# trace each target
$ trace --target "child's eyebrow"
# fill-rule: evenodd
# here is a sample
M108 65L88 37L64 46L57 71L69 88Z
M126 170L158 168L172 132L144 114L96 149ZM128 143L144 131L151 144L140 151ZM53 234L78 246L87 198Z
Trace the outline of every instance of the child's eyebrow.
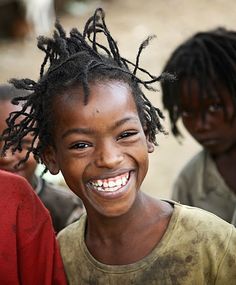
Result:
M115 129L115 128L119 127L129 121L139 122L139 119L135 116L128 116L130 117L126 117L120 120L115 122L112 126L111 129Z
M91 134L93 133L92 129L88 128L74 128L72 129L71 129L62 134L62 138L64 138L70 135L71 134L75 133L82 134Z
M75 133L80 134L84 134L88 135L94 133L94 130L90 128L81 128L77 127L79 128L74 128L66 131L66 132L61 135L62 139L63 139L71 134ZM131 117L127 117L115 122L111 125L110 129L113 130L119 127L129 121L133 121L137 123L139 122L139 119L137 117L129 116Z

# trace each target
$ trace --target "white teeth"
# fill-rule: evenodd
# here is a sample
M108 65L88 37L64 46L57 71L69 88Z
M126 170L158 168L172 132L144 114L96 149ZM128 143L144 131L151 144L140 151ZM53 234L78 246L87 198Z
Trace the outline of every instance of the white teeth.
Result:
M125 185L127 180L127 178L123 177L122 180L122 185Z
M127 184L129 177L129 173L126 174L118 177L117 176L117 180L116 178L112 178L110 181L109 179L103 180L99 180L91 182L90 183L93 187L95 189L98 191L103 191L112 192L116 191L122 187L123 186Z
M110 186L108 187L112 187L116 186L116 183L113 181L109 181L108 185Z

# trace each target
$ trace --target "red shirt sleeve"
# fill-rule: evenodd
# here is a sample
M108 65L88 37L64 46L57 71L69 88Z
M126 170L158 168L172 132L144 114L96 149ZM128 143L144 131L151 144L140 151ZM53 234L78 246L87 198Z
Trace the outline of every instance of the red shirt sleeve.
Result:
M67 284L62 262L49 213L26 181L22 178L11 174L0 172L0 225L3 230L0 231L0 284L47 285L55 284L62 285Z

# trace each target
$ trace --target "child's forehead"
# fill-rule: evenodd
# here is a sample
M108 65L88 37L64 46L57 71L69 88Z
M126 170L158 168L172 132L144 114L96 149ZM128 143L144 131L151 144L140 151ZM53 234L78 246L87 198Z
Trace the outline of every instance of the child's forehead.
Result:
M86 104L81 96L83 96L81 88L73 89L70 94L65 95L67 99L61 100L57 100L53 112L54 119L57 123L61 133L61 131L70 127L71 129L80 128L98 128L100 131L111 128L115 125L115 122L127 122L129 117L129 122L135 120L136 122L140 122L138 111L134 100L130 90L126 84L115 81L105 84L98 83L91 86L88 101Z
M190 99L194 97L197 98L201 100L222 100L220 101L228 100L232 101L232 95L228 87L225 83L220 80L215 79L215 80L204 79L204 80L196 78L190 78L186 79L182 79L180 83L179 94L180 100L186 98L190 98Z
M89 91L87 99L82 85L78 85L67 89L69 90L64 90L62 94L57 94L57 95L52 105L52 112L53 120L57 121L63 119L63 121L73 120L74 115L81 120L85 118L89 120L97 118L98 114L101 116L105 116L109 113L110 121L113 117L114 113L118 113L123 114L128 112L129 113L138 114L138 109L130 88L128 84L123 82L112 80L114 81L99 82L95 82L89 85Z
M87 87L85 89L82 84L78 83L71 86L65 89L61 92L59 92L57 97L60 103L61 102L69 104L73 104L73 102L79 103L85 106L90 103L91 97L93 97L93 100L98 101L102 95L107 95L102 97L104 101L110 101L112 96L121 97L125 96L133 98L132 91L129 85L125 82L117 80L97 80L89 82ZM87 90L87 95L86 93Z

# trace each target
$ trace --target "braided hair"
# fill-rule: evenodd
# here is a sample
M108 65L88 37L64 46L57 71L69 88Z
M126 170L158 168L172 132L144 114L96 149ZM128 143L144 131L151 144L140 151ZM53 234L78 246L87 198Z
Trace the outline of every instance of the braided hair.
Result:
M193 79L198 83L200 100L203 100L208 97L220 97L221 95L218 88L220 84L228 90L232 100L235 110L236 104L236 32L227 30L224 28L218 28L210 31L197 33L187 40L174 50L163 69L164 72L169 72L175 74L177 80L169 84L168 82L161 82L162 91L163 97L162 97L164 108L168 110L173 134L177 137L182 136L177 126L177 122L181 114L180 101L183 83L187 83L188 96L191 98L191 84Z
M29 95L19 97L14 99L13 104L23 104L22 109L11 114L7 121L8 126L4 131L2 135L4 142L3 153L10 148L14 152L21 149L21 143L23 138L29 133L33 134L33 139L26 156L21 163L28 159L30 152L33 153L37 161L42 162L42 154L45 148L49 145L53 145L53 124L52 103L55 97L60 95L65 90L76 84L83 87L84 99L84 104L87 104L89 99L89 85L92 81L111 80L116 80L124 82L130 86L137 108L141 123L147 129L146 133L149 139L152 143L156 144L156 139L155 137L158 132L165 132L160 121L163 117L162 113L158 108L154 107L141 90L141 85L150 90L155 90L152 84L164 78L168 78L169 74L163 74L157 77L151 74L147 71L139 66L140 55L143 50L149 43L152 37L149 37L140 45L136 59L134 63L122 57L120 54L117 44L112 37L107 27L104 19L105 15L102 9L98 8L92 17L86 22L83 33L80 33L75 27L71 30L68 37L60 23L56 21L55 30L52 38L42 37L38 37L38 48L44 52L45 56L40 69L40 79L36 82L30 79L11 79L10 81L16 88L30 91ZM97 39L101 34L105 37L107 44L102 44ZM148 80L143 80L137 75L138 71L148 77Z

